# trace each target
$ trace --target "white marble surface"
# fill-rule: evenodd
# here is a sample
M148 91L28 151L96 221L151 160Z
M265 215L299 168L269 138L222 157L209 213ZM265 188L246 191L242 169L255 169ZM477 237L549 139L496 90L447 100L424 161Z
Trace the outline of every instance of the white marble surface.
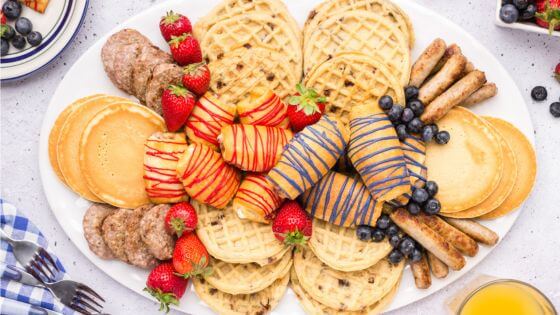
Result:
M442 291L391 314L444 314L443 304L450 295L459 290L476 275L481 273L527 281L542 289L552 300L556 307L560 309L560 208L560 195L557 190L560 185L560 119L555 119L548 113L548 104L560 98L560 85L552 78L552 69L560 60L560 38L499 28L493 24L495 2L486 0L457 1L437 0L417 0L422 4L435 10L459 24L476 37L495 54L512 76L523 93L535 127L538 162L538 173L537 184L519 219L508 235L501 243L473 272ZM20 81L2 84L1 91L1 151L0 196L22 209L42 230L53 245L56 252L62 259L72 277L87 283L104 295L108 300L106 311L112 314L154 314L157 307L150 301L121 286L91 264L70 241L52 215L44 195L39 178L38 159L38 147L39 131L43 115L57 84L77 58L101 36L125 19L159 2L152 0L137 0L119 1L97 0L92 1L84 24L77 37L67 50L43 71L33 76ZM534 85L543 85L548 88L549 98L545 103L534 103L528 94Z

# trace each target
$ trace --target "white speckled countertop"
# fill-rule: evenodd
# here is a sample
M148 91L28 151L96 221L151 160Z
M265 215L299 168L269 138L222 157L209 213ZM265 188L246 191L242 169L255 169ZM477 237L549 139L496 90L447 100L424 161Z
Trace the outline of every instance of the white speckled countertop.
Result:
M548 106L552 101L560 99L560 85L552 78L552 69L560 60L560 39L532 33L499 28L493 24L495 1L473 0L469 1L417 0L422 4L453 20L477 38L494 54L509 72L523 93L535 127L536 143L539 167L536 187L511 231L501 243L474 271L440 292L391 314L444 314L443 304L450 295L459 290L476 275L481 273L526 281L538 287L560 308L560 195L560 119L555 119L549 114ZM74 279L84 281L100 292L108 301L105 311L111 314L154 314L157 308L155 304L120 285L98 270L81 254L64 233L52 214L45 198L39 177L38 152L39 131L47 105L58 83L73 63L101 36L125 19L161 1L139 0L119 1L97 0L90 2L89 12L77 37L67 50L43 71L23 80L2 84L1 91L1 151L0 196L19 207L42 229ZM549 91L548 101L536 104L530 97L530 89L536 85L544 85Z

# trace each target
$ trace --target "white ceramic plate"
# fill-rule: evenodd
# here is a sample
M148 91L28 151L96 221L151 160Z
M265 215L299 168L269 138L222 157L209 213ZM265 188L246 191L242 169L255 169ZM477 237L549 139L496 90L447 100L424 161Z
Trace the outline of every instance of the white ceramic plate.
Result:
M1 81L17 79L32 73L44 67L64 50L77 33L82 23L87 11L89 0L58 0L50 2L44 13L39 13L23 5L22 16L29 18L33 24L33 29L39 31L43 36L43 41L38 47L32 47L28 44L21 50L17 50L10 43L10 49L7 55L1 57L0 72ZM14 28L14 22L9 20L9 24Z
M49 163L48 154L48 138L49 132L58 114L69 104L77 98L96 93L105 93L126 96L114 86L104 73L100 57L100 50L109 33L86 52L73 66L66 75L53 96L44 120L41 133L39 158L42 182L49 203L57 219L70 238L83 253L97 266L117 281L136 292L148 296L142 291L148 272L130 266L121 262L101 260L89 250L82 231L82 217L89 204L64 186L57 178ZM489 80L496 83L500 91L498 96L473 108L478 113L500 117L510 121L519 128L533 141L533 130L528 111L518 88L498 61L478 41L455 24L434 12L420 6L411 1L395 0L410 16L415 27L417 40L413 54L415 58L436 37L441 37L448 43L458 43L467 57L480 69L485 71ZM167 49L157 27L160 17L170 10L187 14L193 22L206 13L221 0L173 0L151 8L119 25L112 33L126 27L136 28L162 48ZM452 272L445 280L434 279L431 287L425 291L416 289L411 273L406 271L403 278L400 289L390 309L394 310L425 297L448 285L469 271L487 255L491 249L483 246L476 257L467 259L468 263L464 269L459 272ZM188 292L177 309L199 315L212 314L208 307L198 300L193 292ZM287 0L287 5L294 16L302 25L308 13L320 0L297 1ZM274 309L273 314L304 314L292 292L288 291L278 308ZM505 217L486 224L503 238L519 215L517 211Z

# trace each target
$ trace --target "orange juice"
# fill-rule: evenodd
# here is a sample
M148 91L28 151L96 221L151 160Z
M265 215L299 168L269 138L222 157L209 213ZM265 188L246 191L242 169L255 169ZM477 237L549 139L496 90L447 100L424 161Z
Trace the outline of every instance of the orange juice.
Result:
M551 303L537 290L531 286L514 280L500 280L490 282L484 285L470 294L463 303L458 313L460 315L554 315L556 313Z

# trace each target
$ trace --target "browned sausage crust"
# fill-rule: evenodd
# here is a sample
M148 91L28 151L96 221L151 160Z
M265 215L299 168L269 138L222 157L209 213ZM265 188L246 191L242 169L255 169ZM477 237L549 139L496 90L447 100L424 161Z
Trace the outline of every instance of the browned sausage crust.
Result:
M173 237L168 232L165 227L165 217L170 206L165 204L161 204L154 207L145 213L140 222L140 231L142 239L151 254L160 260L166 260L172 258L175 241Z
M430 74L439 61L443 56L446 50L446 43L441 38L437 38L428 46L417 60L412 67L409 85L420 87L425 80Z
M83 229L85 238L91 251L99 257L103 259L112 259L114 256L112 252L103 239L102 232L102 226L105 219L116 211L116 208L109 205L93 203L87 210L83 218Z
M131 214L130 214L126 223L126 236L125 249L128 260L131 264L143 268L152 268L157 262L156 258L151 254L146 245L142 240L140 229L140 221L146 212L154 206L149 204L134 209Z
M128 209L121 209L123 208L117 210L105 219L102 226L103 238L108 247L110 248L116 258L123 261L128 263L128 260L125 249L126 235L126 223L132 211Z

